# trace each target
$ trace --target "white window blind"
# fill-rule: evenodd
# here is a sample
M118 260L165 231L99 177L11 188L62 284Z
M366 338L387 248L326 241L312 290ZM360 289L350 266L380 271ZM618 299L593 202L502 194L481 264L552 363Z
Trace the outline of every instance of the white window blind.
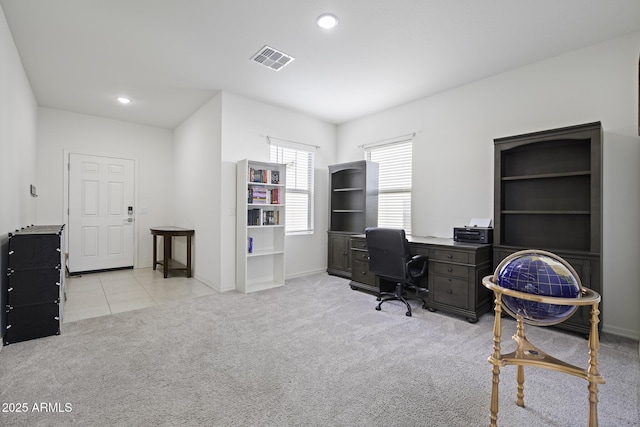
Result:
M273 162L286 164L285 233L293 234L313 233L314 220L313 216L314 210L313 202L314 198L314 152L279 145L272 142L270 146L270 161Z
M379 185L378 220L378 226L382 227L404 229L407 234L411 234L411 202L412 180L412 140L369 147L365 147L365 159L379 164Z

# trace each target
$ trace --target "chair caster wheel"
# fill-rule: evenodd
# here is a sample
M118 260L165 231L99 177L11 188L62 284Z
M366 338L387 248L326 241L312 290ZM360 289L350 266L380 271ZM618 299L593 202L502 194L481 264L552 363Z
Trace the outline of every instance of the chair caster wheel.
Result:
M381 297L377 297L376 299L377 301L381 301Z
M423 309L427 309L428 308L426 304L423 304L422 307Z
M438 311L434 308L428 307L428 310L431 312L435 312Z
M411 317L412 315L413 314L409 311L407 311L406 314L407 317Z
M376 306L376 308L374 308L378 311L381 311L381 307L380 306Z

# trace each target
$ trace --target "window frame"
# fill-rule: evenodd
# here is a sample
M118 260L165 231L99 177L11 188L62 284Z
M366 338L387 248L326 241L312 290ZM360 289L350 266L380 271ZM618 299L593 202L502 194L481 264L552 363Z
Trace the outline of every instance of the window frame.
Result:
M315 230L314 223L314 209L315 187L314 177L315 163L315 152L310 149L294 147L287 144L282 144L275 142L270 142L269 156L270 162L286 164L285 193L285 235L301 235L314 234ZM294 229L291 228L292 226L291 218L296 215L290 202L294 199L295 195L307 195L306 210L306 226ZM306 161L307 164L305 168L306 172L295 171L296 166L294 162ZM292 179L296 182L292 184ZM301 173L306 176L300 176Z
M412 226L412 173L413 139L409 138L392 142L373 144L362 146L365 160L372 161L379 164L378 201L378 227L403 228L407 234L411 234ZM400 196L396 199L404 202L401 205L390 210L389 206L385 207L385 197L394 195ZM402 179L399 185L390 185L383 181L395 181L400 179L402 175L408 175L409 183ZM376 158L376 154L381 155L386 150L387 159ZM395 165L398 174L386 169ZM384 217L391 218L390 222L384 222ZM408 172L406 165L409 164ZM384 214L391 211L391 214Z

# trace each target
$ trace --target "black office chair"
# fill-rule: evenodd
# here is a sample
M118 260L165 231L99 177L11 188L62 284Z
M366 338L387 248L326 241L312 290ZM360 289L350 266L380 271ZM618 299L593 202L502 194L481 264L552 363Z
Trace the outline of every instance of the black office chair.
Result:
M408 242L405 235L405 231L401 229L394 229L370 227L365 230L366 239L369 256L369 270L381 279L392 281L396 283L395 293L381 291L376 310L381 310L381 304L387 301L396 300L404 302L407 308L406 316L412 316L411 307L406 299L422 300L422 308L427 309L426 301L419 296L419 292L427 292L426 288L418 286L417 279L426 276L428 256L424 255L411 256ZM414 292L415 296L407 297L407 290Z

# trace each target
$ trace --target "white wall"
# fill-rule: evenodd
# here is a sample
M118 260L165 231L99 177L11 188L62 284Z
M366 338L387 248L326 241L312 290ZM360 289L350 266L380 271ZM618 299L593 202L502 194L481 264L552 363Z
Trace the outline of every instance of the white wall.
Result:
M0 7L0 157L1 161L0 174L0 233L4 241L8 232L35 222L36 210L36 199L30 196L29 185L36 184L35 170L37 102L30 86L5 18L4 13Z
M221 233L220 228L222 207L220 203L221 181L221 95L218 94L174 130L174 194L175 226L194 228L193 273L195 277L216 289L221 290L221 259L226 256L221 251ZM184 242L176 237L174 256L184 262Z
M335 162L336 142L335 126L301 114L255 101L226 92L223 94L222 111L222 175L221 206L222 282L225 289L235 287L235 214L231 214L236 202L236 161L244 159L269 162L269 147L266 136L268 136L315 145L320 147L315 153L315 193L314 234L287 236L285 240L285 273L287 278L326 270L327 260L327 232L328 222L327 211L328 165Z
M37 186L38 190L37 209L37 224L57 224L66 223L65 208L65 192L67 175L65 153L76 153L134 159L136 163L136 178L137 200L134 208L136 233L135 238L138 251L134 256L134 267L139 268L152 266L152 237L148 228L155 226L173 224L173 166L172 131L164 129L40 107L38 112L37 163ZM141 208L146 208L148 213L142 215Z
M7 272L8 233L25 226L35 223L36 215L36 199L30 196L29 185L36 184L36 133L37 103L23 67L8 26L2 8L0 8L0 273L0 290L6 290L8 285ZM0 315L0 337L4 336L6 325L6 315L3 309ZM6 302L6 292L0 292L0 307L4 307Z
M603 325L605 331L640 339L640 281L635 268L640 258L640 222L637 217L640 210L640 139L637 134L638 118L638 61L640 50L640 32L559 56L339 126L338 131L338 161L344 162L363 158L358 145L417 131L414 141L412 216L413 234L450 237L454 226L464 225L471 217L493 217L493 139L502 137L601 120L604 129L603 296Z

